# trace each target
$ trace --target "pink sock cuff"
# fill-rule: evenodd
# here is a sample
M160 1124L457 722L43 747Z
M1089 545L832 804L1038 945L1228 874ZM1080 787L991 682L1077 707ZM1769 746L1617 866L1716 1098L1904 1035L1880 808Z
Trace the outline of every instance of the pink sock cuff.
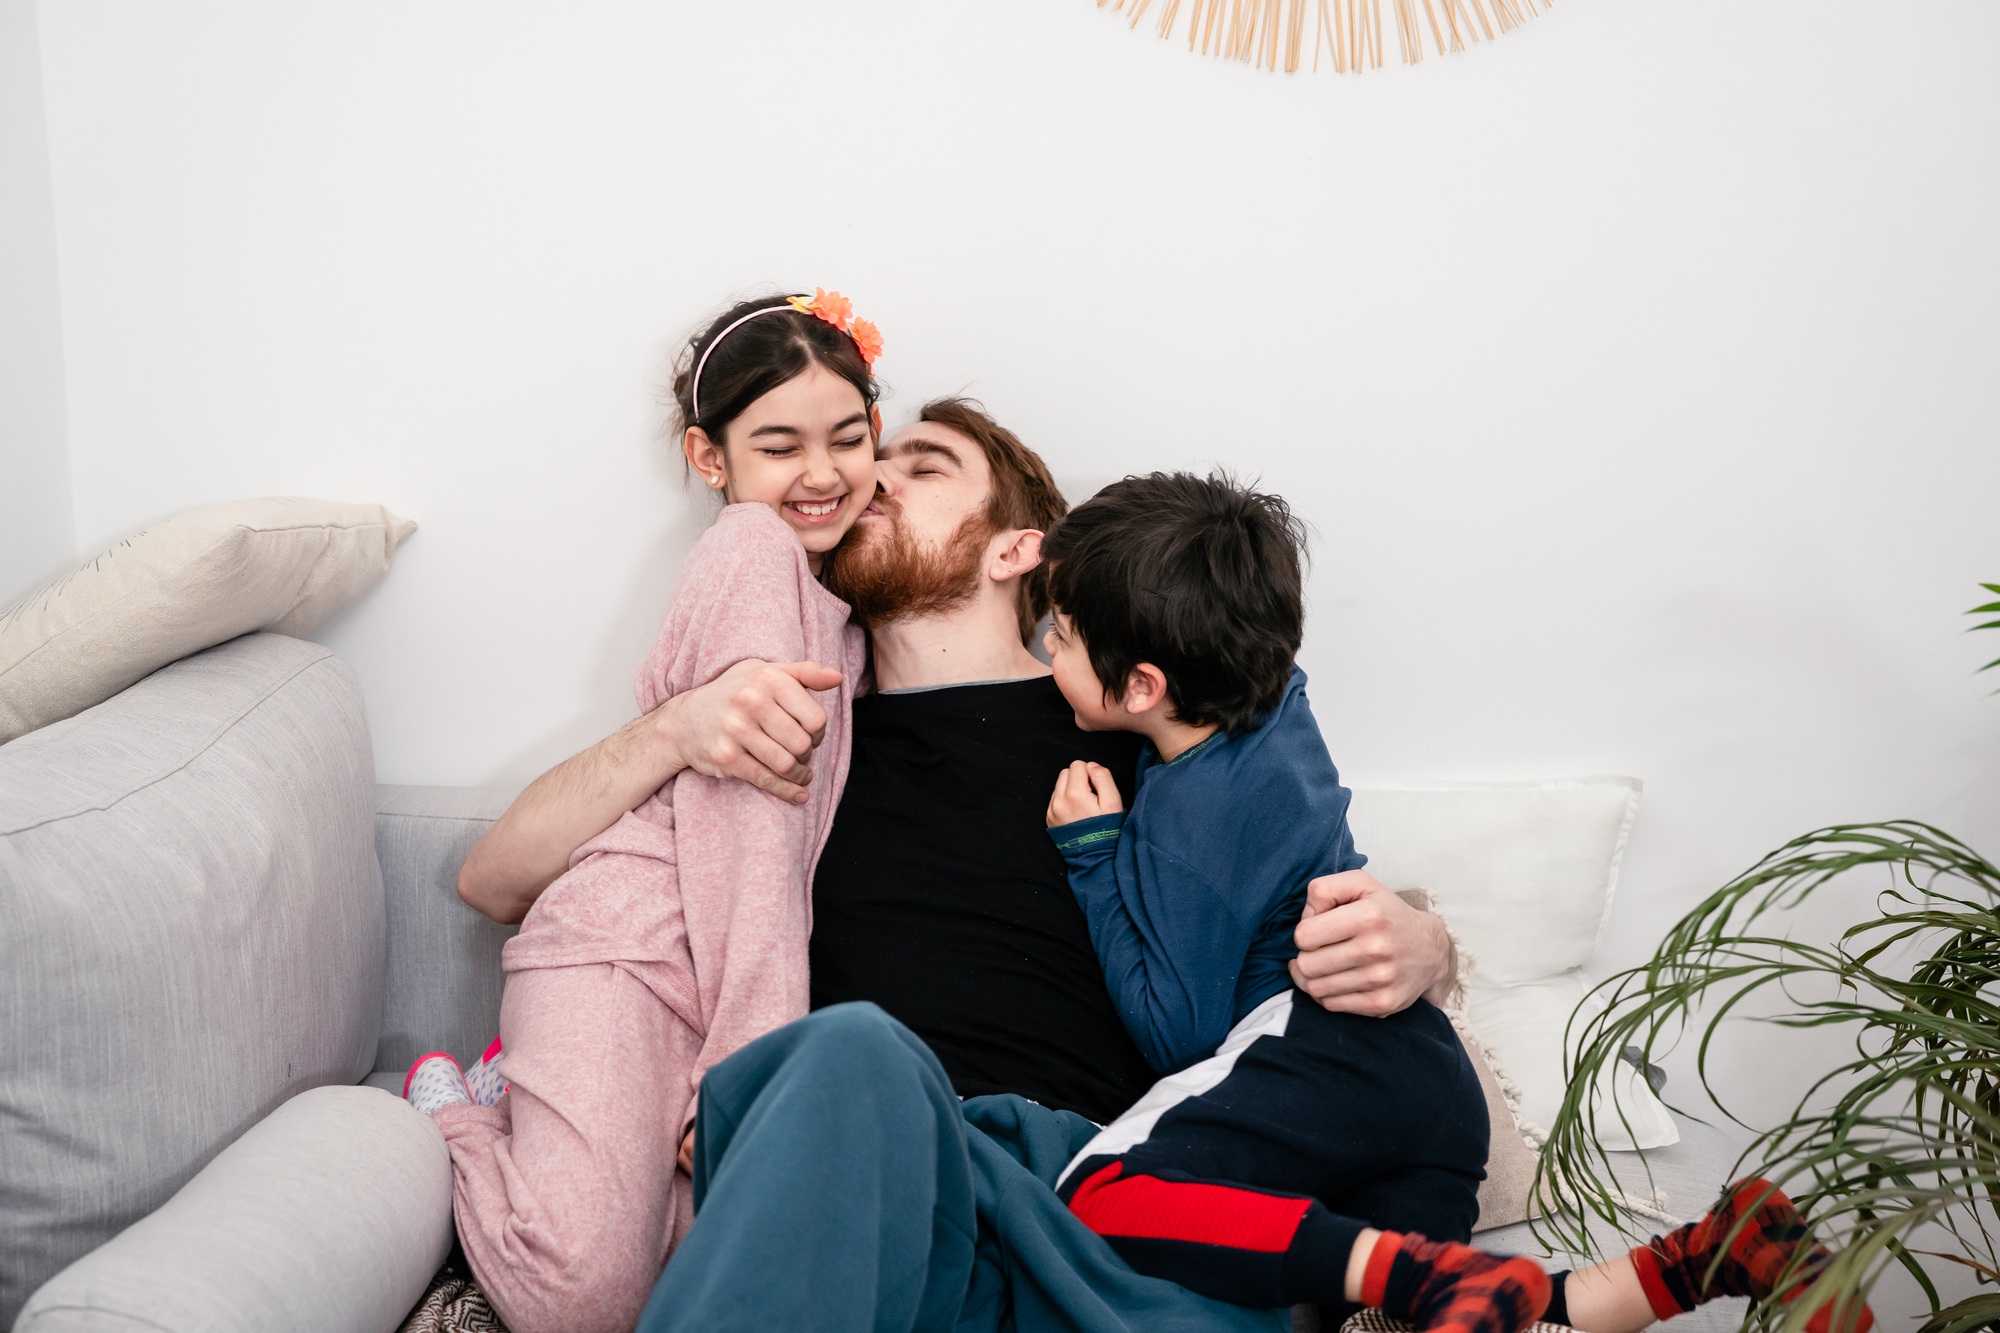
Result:
M483 1053L480 1062L489 1063L502 1053L502 1039L497 1035Z

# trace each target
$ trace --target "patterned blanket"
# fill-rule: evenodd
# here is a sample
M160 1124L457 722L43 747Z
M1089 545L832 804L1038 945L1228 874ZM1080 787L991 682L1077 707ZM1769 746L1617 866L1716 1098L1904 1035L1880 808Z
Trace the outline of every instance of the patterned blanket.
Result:
M508 1333L472 1277L448 1263L433 1279L425 1295L401 1327L401 1333Z

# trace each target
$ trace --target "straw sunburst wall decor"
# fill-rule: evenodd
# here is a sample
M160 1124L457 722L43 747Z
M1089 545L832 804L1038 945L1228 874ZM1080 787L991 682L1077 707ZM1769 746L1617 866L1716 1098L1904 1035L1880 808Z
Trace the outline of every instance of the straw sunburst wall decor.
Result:
M1275 71L1295 72L1302 66L1307 29L1312 31L1312 67L1318 69L1324 54L1333 70L1344 73L1382 66L1384 41L1383 0L1178 0L1164 0L1155 26L1161 38L1170 38L1185 9L1189 50L1232 59ZM1516 28L1552 4L1554 0L1390 0L1403 62L1414 65L1426 56L1426 37L1439 54L1462 51L1470 44L1493 39ZM1153 6L1153 0L1097 0L1099 7L1129 14L1134 28Z

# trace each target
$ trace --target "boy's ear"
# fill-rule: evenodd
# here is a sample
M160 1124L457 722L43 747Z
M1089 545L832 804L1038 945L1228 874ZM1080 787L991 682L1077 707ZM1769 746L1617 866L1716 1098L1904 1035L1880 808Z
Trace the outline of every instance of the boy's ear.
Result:
M1121 705L1130 714L1139 715L1167 705L1169 701L1164 673L1153 664L1141 662L1128 675Z
M992 581L1004 583L1020 578L1041 564L1041 545L1044 534L1038 530L1026 529L1002 534L1003 542L989 559L987 574Z

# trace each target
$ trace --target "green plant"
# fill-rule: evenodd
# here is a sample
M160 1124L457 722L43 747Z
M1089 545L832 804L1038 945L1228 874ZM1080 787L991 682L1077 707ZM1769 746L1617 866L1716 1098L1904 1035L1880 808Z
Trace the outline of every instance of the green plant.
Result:
M1710 1083L1711 1056L1729 1018L1746 1012L1787 1028L1851 1030L1854 1055L1815 1081L1780 1125L1757 1132L1732 1174L1769 1176L1791 1193L1819 1237L1838 1252L1807 1298L1784 1304L1776 1297L1752 1306L1745 1325L1799 1333L1814 1310L1835 1302L1835 1325L1895 1265L1911 1273L1932 1306L1922 1333L1957 1333L2000 1324L2000 1292L1984 1290L1946 1307L1935 1280L1947 1268L1970 1269L1980 1289L2000 1283L2000 881L2000 868L1954 837L1924 823L1901 821L1824 828L1787 843L1715 893L1673 927L1648 963L1611 977L1597 989L1607 1008L1581 1010L1570 1026L1569 1093L1552 1128L1534 1185L1540 1238L1578 1254L1593 1253L1592 1220L1633 1228L1638 1222L1596 1134L1597 1118L1621 1115L1587 1095L1602 1072L1634 1045L1651 1061L1693 1033L1698 1079L1710 1101L1735 1120ZM1890 881L1875 897L1876 914L1847 929L1832 946L1808 944L1783 933L1777 919L1841 877L1872 869ZM1997 601L1973 614L2000 612Z
M1975 616L2000 613L2000 599L1974 608L1966 614ZM1972 627L1975 630L2000 629L2000 618ZM1986 583L1980 585L1989 592L2000 594L2000 584ZM1977 669L1982 672L2000 665L2000 657Z

